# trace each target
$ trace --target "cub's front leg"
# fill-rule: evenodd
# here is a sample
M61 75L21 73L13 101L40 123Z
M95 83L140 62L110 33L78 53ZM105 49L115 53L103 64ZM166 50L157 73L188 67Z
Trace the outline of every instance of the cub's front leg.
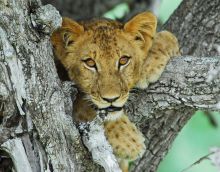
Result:
M123 113L120 117L115 120L110 120L105 121L104 126L105 130L105 134L107 138L113 149L113 151L118 160L120 167L121 168L123 172L128 172L129 162L132 161L136 160L137 158L141 157L145 150L144 138L142 134L132 122L128 119L127 115L123 112Z
M157 81L161 75L165 68L170 58L174 56L179 56L180 54L179 50L179 46L177 38L171 33L167 31L161 31L155 35L154 41L152 46L144 63L143 63L141 76L139 81L136 85L136 87L143 89L147 88L149 84Z
M120 112L120 116L117 119L111 120L113 118L110 118L110 120L105 120L104 125L105 135L108 141L112 147L114 155L115 155L123 172L128 172L128 167L129 161L131 161L135 160L143 154L145 150L144 138L142 134L133 123L129 120L127 116L124 112ZM78 94L76 99L74 103L74 117L77 122L88 122L93 120L96 115L96 112L89 103L89 101L87 101L86 97L83 93L79 93L81 94Z

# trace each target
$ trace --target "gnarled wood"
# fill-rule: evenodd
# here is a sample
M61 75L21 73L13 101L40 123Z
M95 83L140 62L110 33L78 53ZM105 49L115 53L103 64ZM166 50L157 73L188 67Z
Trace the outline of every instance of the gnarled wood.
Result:
M220 1L216 0L192 0L188 1L184 0L181 4L171 17L170 17L168 21L164 26L164 28L169 30L175 34L179 40L182 52L186 55L205 56L213 56L220 55L219 50L220 44L219 40L220 36L220 13L219 15L220 7Z
M49 41L49 33L59 25L60 17L51 5L42 7L38 0L7 0L0 2L0 148L5 150L7 143L11 140L17 144L24 157L26 157L33 172L44 171L103 171L102 167L94 163L90 154L81 142L81 138L78 131L71 118L72 112L72 100L76 91L69 82L61 83L57 75L53 59L53 55L51 45ZM193 52L194 55L201 51L198 57L192 57L188 56L175 58L171 60L161 78L157 83L150 85L147 90L137 90L131 93L131 97L127 105L127 109L129 116L141 129L146 138L146 144L147 150L142 158L134 163L131 170L137 172L142 171L148 172L155 171L159 163L167 151L169 147L179 131L197 109L210 110L219 110L219 101L220 85L218 76L211 80L207 80L214 69L219 67L220 60L219 57L199 57L203 55L218 55L216 51L210 51L210 53L206 54L210 50L214 50L214 46L217 42L219 34L214 28L218 28L219 10L219 1L217 0L207 3L203 0L193 0L192 2L184 1L181 6L170 19L174 21L169 21L166 27L172 30L177 34L184 53L188 53ZM208 13L214 23L212 28L207 29L205 20L207 15L207 10L210 6L212 12ZM195 28L191 28L191 21L204 20L204 22L198 23ZM204 37L211 49L203 46L204 41ZM193 18L187 17L189 13L196 14ZM185 25L178 25L179 19ZM10 149L7 148L9 155L12 155ZM192 38L197 39L197 45L193 40ZM19 146L22 141L23 148ZM10 156L19 159L20 157L14 156ZM193 12L187 12L187 10L193 10ZM174 16L180 16L177 20ZM196 31L201 34L195 35ZM203 29L206 34L202 34ZM183 13L184 7L186 11ZM181 26L179 30L177 28Z
M74 92L71 88L71 84L62 84L58 78L53 60L53 54L48 34L61 24L61 18L55 9L51 5L40 8L39 1L13 0L9 0L0 3L0 62L0 94L1 100L0 104L4 106L3 110L1 111L0 140L1 149L4 149L10 139L15 140L20 138L19 144L23 144L27 152L20 150L17 151L23 152L28 159L32 172L47 171L93 171L100 168L91 161L88 153L82 144L78 131L74 125L71 117L72 113L72 106L71 96ZM13 162L19 162L20 156L13 157ZM10 156L13 152L8 149L8 153ZM87 163L86 167L81 163ZM23 137L28 134L30 137Z

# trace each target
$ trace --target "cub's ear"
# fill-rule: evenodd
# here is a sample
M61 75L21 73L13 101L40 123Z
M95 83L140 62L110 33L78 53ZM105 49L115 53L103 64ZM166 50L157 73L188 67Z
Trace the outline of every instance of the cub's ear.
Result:
M84 32L84 30L83 26L72 20L68 18L64 17L63 19L62 26L60 28L53 32L53 33L51 37L51 41L55 49L59 47L60 48L62 47L63 49L70 45L74 43L77 38Z
M51 42L54 48L54 52L57 58L62 61L65 56L66 56L67 50L66 48L72 44L74 44L75 40L84 32L84 30L83 26L72 20L68 18L63 18L62 26L58 29L54 31L51 37Z
M157 20L155 15L154 15L150 12L144 12L135 16L130 20L126 23L125 22L124 28L125 32L127 32L133 35L134 36L134 40L138 41L142 41L146 47L147 42L151 43L154 36L156 32Z
M84 32L84 30L83 26L77 23L77 22L65 17L66 18L63 18L62 26L60 30L63 41L66 47L67 46L68 46L74 43L77 38Z

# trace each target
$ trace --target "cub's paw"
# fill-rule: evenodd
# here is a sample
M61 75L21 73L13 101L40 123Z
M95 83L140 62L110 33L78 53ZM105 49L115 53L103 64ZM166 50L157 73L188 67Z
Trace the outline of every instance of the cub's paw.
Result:
M121 118L114 121L109 121L105 122L104 127L106 136L113 149L114 154L115 154L118 159L123 159L127 160L132 161L138 158L139 157L141 157L145 150L144 138L142 134L136 127L133 123L131 123L127 116L123 115Z
M171 33L167 31L163 31L156 34L153 44L146 59L145 60L142 67L142 71L140 79L136 85L136 87L143 89L148 87L149 84L155 82L159 79L167 64L170 58L175 56L179 56L180 54L179 50L179 46L177 38Z
M155 50L162 50L164 54L169 56L169 58L172 57L176 56L180 56L181 54L179 48L179 44L177 39L174 34L173 34L170 32L165 30L165 31L158 32L156 35L154 43L155 43L156 46L157 44L157 49Z

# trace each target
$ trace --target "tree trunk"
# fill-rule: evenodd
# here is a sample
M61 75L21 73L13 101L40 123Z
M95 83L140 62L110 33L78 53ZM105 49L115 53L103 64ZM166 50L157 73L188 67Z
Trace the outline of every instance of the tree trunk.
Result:
M103 149L91 149L94 136L92 132L87 135L83 134L83 140L92 154L84 147L78 130L72 120L72 103L77 92L70 82L61 82L58 77L53 60L53 56L49 36L53 30L60 26L61 18L55 9L51 5L41 6L40 0L2 0L0 4L0 151L0 166L5 157L11 157L16 171L21 172L49 172L74 171L78 172L85 171L104 171L100 164L108 171L114 171L112 167L117 168L114 163L114 157L106 142L101 142ZM194 0L189 2L185 0L164 27L174 32L180 41L181 49L184 54L191 54L198 57L180 57L172 59L158 82L152 85L146 90L137 90L132 93L126 108L129 114L130 119L136 123L141 129L146 138L146 145L147 149L143 157L133 164L131 171L137 172L141 171L150 172L156 171L157 166L166 153L179 131L197 109L210 110L219 110L220 77L211 78L212 70L218 67L220 63L219 57L214 57L218 55L219 37L220 27L218 22L220 18L219 8L220 4L219 0ZM112 160L113 166L105 166L105 155ZM95 128L93 133L104 130ZM106 155L100 154L100 150L106 151ZM93 163L92 156L97 161ZM101 126L100 122L94 126ZM213 55L213 57L201 57L206 56ZM103 132L97 133L103 136ZM90 140L92 144L87 144Z
M220 0L192 0L188 1L184 0L182 3L174 13L169 19L167 23L164 26L165 29L169 30L174 33L177 37L180 43L181 49L183 54L199 56L213 56L220 55L220 22L219 24L220 18Z
M53 55L51 45L49 39L49 34L61 24L61 18L58 12L50 5L41 7L39 1L35 0L31 1L23 0L9 0L0 2L0 72L0 93L2 110L1 114L0 135L0 148L10 156L13 161L16 172L29 172L52 171L56 172L67 171L96 171L96 169L101 169L99 165L94 164L89 154L82 144L79 133L72 120L72 106L71 93L73 98L76 91L72 87L70 83L61 83L57 75L56 69L53 60Z

